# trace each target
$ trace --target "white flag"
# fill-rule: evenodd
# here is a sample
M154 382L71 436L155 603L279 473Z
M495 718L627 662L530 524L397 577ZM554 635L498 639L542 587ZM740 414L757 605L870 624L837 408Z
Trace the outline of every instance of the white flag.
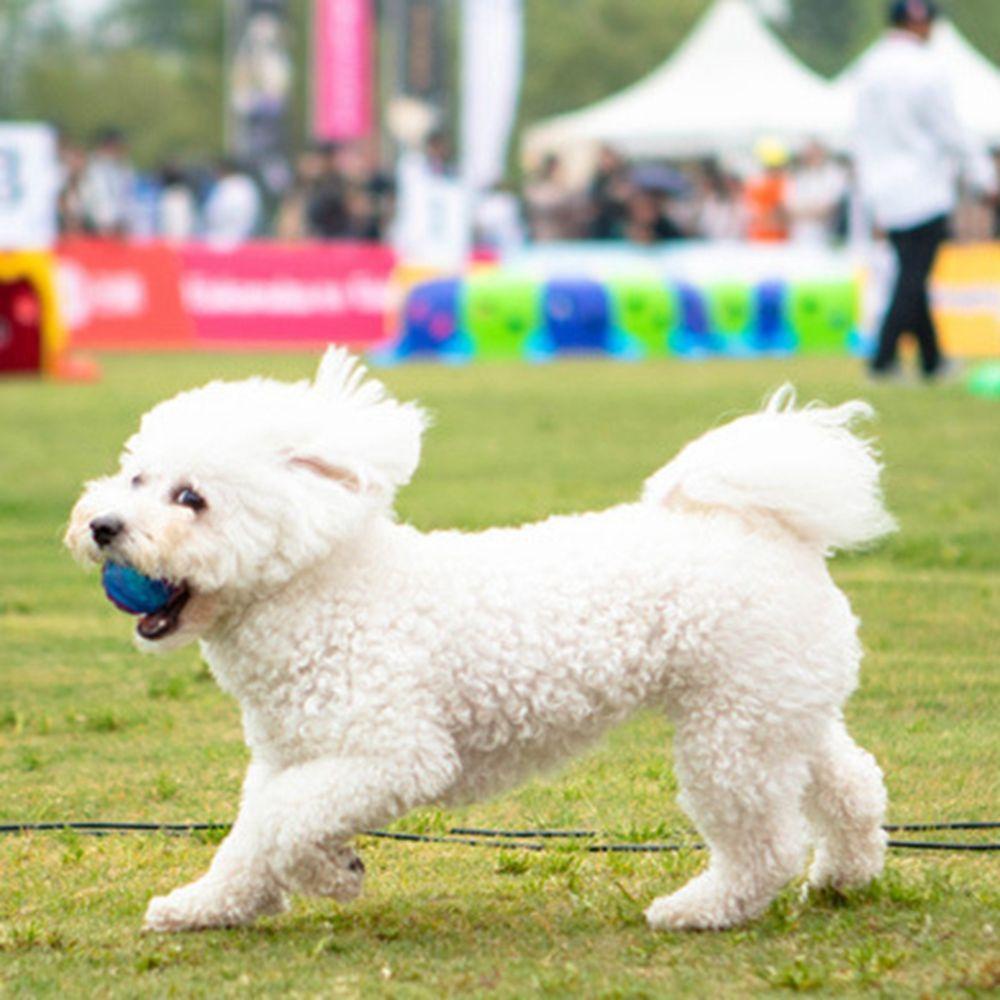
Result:
M462 52L461 171L463 182L472 193L490 188L503 176L509 142L515 119L522 73L523 14L522 0L462 0Z

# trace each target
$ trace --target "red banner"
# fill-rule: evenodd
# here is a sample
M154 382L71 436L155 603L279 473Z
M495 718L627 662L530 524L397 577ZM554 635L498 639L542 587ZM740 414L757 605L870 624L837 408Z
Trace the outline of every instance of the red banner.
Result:
M315 137L322 140L349 140L367 136L372 129L372 0L314 0L314 78L315 84L313 132Z
M162 244L130 244L111 241L81 240L63 243L58 249L60 302L73 347L97 349L151 349L233 347L272 348L306 348L334 342L369 348L385 341L390 279L396 262L391 248L368 243L294 244L255 242L224 250L196 244L175 248Z
M181 302L179 261L173 249L161 244L130 244L113 240L75 239L62 242L57 248L57 282L60 311L73 348L98 349L174 349L194 346L194 327Z

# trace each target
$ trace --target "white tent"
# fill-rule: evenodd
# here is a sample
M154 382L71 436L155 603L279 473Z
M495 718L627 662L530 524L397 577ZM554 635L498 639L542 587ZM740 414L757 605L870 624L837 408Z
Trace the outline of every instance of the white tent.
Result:
M745 0L717 0L671 57L651 74L623 91L582 110L550 118L525 131L523 153L531 161L550 151L566 151L583 144L609 143L630 156L686 157L748 150L762 136L773 136L794 144L813 136L838 144L846 137L850 123L850 104L826 80L806 67L772 34Z
M1000 144L1000 70L974 48L950 21L942 20L935 24L929 45L943 64L950 81L958 115L968 129L982 141L992 144ZM835 81L835 88L849 104L853 104L856 72L866 53L862 53L860 57L849 65Z

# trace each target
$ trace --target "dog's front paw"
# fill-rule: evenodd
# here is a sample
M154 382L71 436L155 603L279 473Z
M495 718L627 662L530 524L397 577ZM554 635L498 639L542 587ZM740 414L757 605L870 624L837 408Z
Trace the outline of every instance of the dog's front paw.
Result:
M177 890L166 896L154 897L148 905L141 930L145 932L165 933L199 929L205 925L197 920L194 913L176 898L181 890Z
M162 933L189 931L238 926L252 922L257 916L281 913L286 907L284 895L276 891L248 891L246 886L229 886L217 883L208 884L203 880L172 891L166 896L156 897L149 903L143 923L143 931Z

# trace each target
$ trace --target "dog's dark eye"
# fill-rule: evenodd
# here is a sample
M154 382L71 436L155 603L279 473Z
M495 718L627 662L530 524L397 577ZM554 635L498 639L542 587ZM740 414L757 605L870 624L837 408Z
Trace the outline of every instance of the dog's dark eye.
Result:
M134 488L138 488L144 484L144 478L141 474L137 474L132 477L131 482L131 486Z
M204 498L189 486L180 486L175 491L172 498L175 503L186 506L195 511L200 511L206 508L207 504Z

